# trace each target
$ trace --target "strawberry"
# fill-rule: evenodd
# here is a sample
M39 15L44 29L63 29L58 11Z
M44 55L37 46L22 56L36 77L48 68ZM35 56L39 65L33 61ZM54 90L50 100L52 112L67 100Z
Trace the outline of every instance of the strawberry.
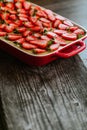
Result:
M44 40L33 40L31 41L30 42L30 43L37 46L41 48L46 48L48 45L48 41Z
M29 41L34 41L36 38L35 37L31 35L32 36L27 36L26 39L26 41L31 42Z
M23 37L21 35L13 34L8 34L7 38L12 41L17 40Z
M38 54L46 52L46 50L45 49L35 48L34 50L33 48L33 53Z
M28 21L28 18L22 17L23 16L19 17L20 20L24 22Z
M54 33L49 31L49 32L46 33L49 38L53 38L57 37L57 34Z
M73 23L69 20L64 20L63 24L64 22L64 24L69 26L72 27L73 27Z
M50 45L49 49L52 51L54 51L58 49L60 45L61 44L58 43Z
M50 38L48 36L44 35L42 35L41 38L43 40L48 40L49 42Z
M5 29L6 24L0 24L0 29Z
M26 31L26 28L24 27L20 27L16 29L18 30L17 31L21 33Z
M26 22L25 21L24 26L30 28L34 27L35 26L31 23L33 22Z
M8 7L8 8L13 10L14 9L14 5L13 2L8 2L7 4L6 2L6 7Z
M14 29L12 26L8 25L6 25L5 30L7 33L11 33Z
M55 33L61 36L62 34L67 32L68 31L64 30L55 29L54 32Z
M59 29L64 30L65 30L69 28L70 27L64 24L59 24Z
M56 19L61 20L62 20L62 21L66 19L62 16L57 14L55 17Z
M18 43L23 44L25 41L25 39L23 38L21 38L15 41Z
M49 20L54 21L55 19L55 17L52 11L48 9L47 9L45 10L44 10L47 15Z
M16 10L17 9L21 9L22 7L22 3L18 1L18 2L15 3Z
M40 18L40 21L47 23L51 23L50 22L48 19L44 18Z
M71 28L70 26L70 31L72 31L72 32L78 29L78 27L76 26L72 26Z
M37 32L41 30L42 29L38 26L34 26L36 27L32 27L31 30Z
M73 32L78 35L79 34L84 35L84 30L82 29L78 29Z
M23 48L26 49L30 50L36 48L36 46L26 42L25 41L22 45Z
M27 36L32 34L33 33L29 30L25 30L27 31L23 32L22 36L23 35L24 37L28 37Z
M1 14L1 19L3 20L7 20L9 18L10 14L5 12Z
M6 36L6 32L2 31L0 31L0 36Z
M20 13L19 12L18 17L28 18L28 15Z
M17 12L22 14L26 14L26 12L23 8L21 9L17 9Z
M9 17L11 18L9 19L16 20L17 18L15 14L11 14Z
M58 28L59 24L63 23L60 21L62 20L55 20L54 24L53 22L53 27L56 28Z
M22 26L22 21L20 20L16 20L15 23L16 25L21 26Z
M73 33L64 33L63 35L62 33L62 37L66 40L68 40L72 41L77 39L77 35Z
M31 7L31 3L27 2L28 1L24 1L23 4L23 6L25 10L29 10Z

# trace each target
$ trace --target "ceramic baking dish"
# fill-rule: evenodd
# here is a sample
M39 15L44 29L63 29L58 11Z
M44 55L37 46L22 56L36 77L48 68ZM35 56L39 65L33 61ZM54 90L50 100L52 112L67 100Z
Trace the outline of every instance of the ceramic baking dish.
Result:
M73 24L84 30L85 33L84 36L76 40L71 42L68 44L64 46L59 47L56 51L51 52L44 54L37 55L29 53L29 52L18 47L13 44L11 43L13 42L3 39L5 38L0 37L0 48L11 54L21 60L30 65L39 66L41 66L49 63L50 62L59 58L68 58L73 56L84 50L86 47L85 43L84 42L85 38L87 37L87 33L85 29L81 26L77 24L72 21L71 21Z

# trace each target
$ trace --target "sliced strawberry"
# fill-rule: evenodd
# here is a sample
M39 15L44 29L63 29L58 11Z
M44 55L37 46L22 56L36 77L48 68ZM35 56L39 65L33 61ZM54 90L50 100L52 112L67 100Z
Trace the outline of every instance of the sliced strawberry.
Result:
M17 31L21 33L26 31L26 28L24 27L20 27L16 29L18 30Z
M40 10L39 9L36 13L36 15L39 15L37 16L47 18L46 12L45 14L44 11Z
M48 36L44 35L42 35L41 38L43 40L48 40L49 42L50 38Z
M22 45L23 48L26 49L30 50L36 48L36 46L28 43L26 42L25 41Z
M67 32L68 31L64 30L55 29L54 32L55 33L61 36L62 34Z
M8 34L7 38L12 41L17 40L23 37L21 35L13 34Z
M23 36L26 37L29 35L31 35L33 33L29 30L25 30L27 31L23 32Z
M78 35L79 34L84 35L84 33L85 33L83 29L78 29L73 32Z
M20 20L24 22L28 21L28 18L23 17L19 17Z
M26 22L25 21L24 26L30 28L34 27L35 26L31 23L33 22Z
M68 40L72 41L77 39L77 35L73 33L65 33L61 36L66 40Z
M10 17L10 19L14 20L18 19L17 18L15 14L11 14Z
M5 30L7 33L11 33L14 29L12 26L8 25L6 25Z
M16 20L15 23L16 25L21 26L22 26L22 21L20 20Z
M12 20L8 19L4 21L6 22L4 23L8 24L8 25L12 23Z
M23 6L25 10L29 10L30 9L32 4L26 1L24 1L23 4Z
M1 19L3 20L7 20L9 18L10 14L5 12L1 14Z
M18 13L14 10L9 9L8 12L11 14L15 14Z
M2 31L0 31L0 36L5 36L6 34L6 32Z
M61 20L62 20L62 21L66 19L62 16L57 14L55 17L56 19Z
M42 25L47 28L51 28L51 23L47 23L43 22Z
M32 43L30 44L36 45L41 48L46 48L48 45L48 41L44 40L33 40L29 42Z
M23 44L25 41L25 39L23 38L21 38L15 41L18 43Z
M59 29L64 30L65 30L69 28L70 27L64 24L59 24Z
M49 38L54 38L58 36L54 33L49 31L49 32L46 33Z
M61 45L59 46L65 46L67 44L66 41L59 36L58 37L54 39L54 43L57 44L57 43Z
M70 26L70 31L72 31L72 32L78 29L78 27L76 26L72 26L71 28Z
M6 24L0 24L0 29L5 29Z
M20 14L19 12L18 17L28 18L28 15L21 13Z
M23 9L18 9L17 12L22 14L26 14L26 13L25 9L21 8Z
M26 39L26 41L31 42L29 41L33 41L37 38L34 36L27 36Z
M69 26L72 27L73 27L73 23L69 20L64 20L63 24L64 22L64 24Z
M63 23L60 21L62 20L55 20L54 24L53 22L53 27L56 28L58 28L59 24Z
M52 11L47 9L43 11L45 11L45 12L48 16L49 20L54 21L55 19L55 17Z
M34 24L37 22L38 18L39 17L30 17L30 21Z
M18 9L21 9L22 7L22 3L18 1L18 2L15 3L15 7Z
M7 4L6 2L6 7L11 8L9 9L14 9L14 5L13 2L8 2Z
M38 54L46 52L46 50L45 49L35 48L34 50L33 48L33 53Z
M60 45L61 44L58 43L50 45L49 49L52 51L54 51L58 49Z
M41 30L42 29L38 26L34 26L36 27L32 27L31 30L37 32Z
M41 36L41 34L39 33L34 33L34 35L36 38L40 38Z
M40 18L40 21L47 23L51 23L50 22L48 19L44 18Z

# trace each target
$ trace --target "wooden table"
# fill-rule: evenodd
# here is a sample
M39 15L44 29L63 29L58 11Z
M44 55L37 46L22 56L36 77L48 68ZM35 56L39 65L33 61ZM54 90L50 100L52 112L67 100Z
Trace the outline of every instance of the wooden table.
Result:
M86 50L78 55L68 59L59 59L45 66L41 67L31 67L23 63L12 56L0 50L0 130L87 130L87 50ZM87 28L87 0L33 0L31 1L34 2L47 8L51 9L56 12L78 23L86 28Z

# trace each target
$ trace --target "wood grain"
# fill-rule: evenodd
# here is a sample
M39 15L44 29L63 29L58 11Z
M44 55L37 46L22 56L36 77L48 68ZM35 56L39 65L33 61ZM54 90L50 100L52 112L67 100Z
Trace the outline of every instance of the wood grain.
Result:
M87 69L84 65L81 59L78 55L68 59L59 59L45 66L41 67L32 67L25 64L4 52L0 50L0 130L87 130ZM74 19L78 22L80 21L83 25L87 27L87 26L84 21L80 17L80 12L81 12L81 16L83 19L85 15L86 17L86 11L85 13L87 1L85 0L82 1L78 0L73 0L75 1L69 0L64 1L58 0L39 0L41 1L36 0L32 0L32 2L39 4L61 13L63 15L69 18L71 17L74 21ZM77 12L79 11L81 6L82 7L82 9L84 5L84 10ZM76 18L77 13L78 14L78 18ZM83 13L84 11L84 15L83 17ZM87 16L85 19L86 20Z

